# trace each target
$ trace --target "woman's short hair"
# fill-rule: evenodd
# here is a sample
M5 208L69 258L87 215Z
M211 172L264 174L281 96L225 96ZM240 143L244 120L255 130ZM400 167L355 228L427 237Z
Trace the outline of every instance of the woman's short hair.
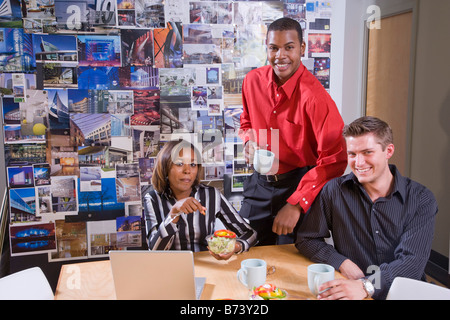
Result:
M268 33L271 31L280 31L295 30L297 31L300 44L304 43L303 42L303 34L302 29L298 21L295 20L290 18L284 17L283 17L272 22L269 26L267 32Z
M371 116L365 116L360 118L359 118L344 127L343 131L343 135L345 138L350 137L356 137L364 135L368 133L374 134L382 148L383 152L388 145L393 143L393 134L392 130L388 124L384 121L378 118Z
M186 150L193 150L195 154L195 159L197 163L198 170L196 178L193 184L193 187L200 183L201 167L201 155L195 146L189 142L182 140L174 140L166 143L157 155L156 160L155 166L152 177L152 184L154 189L161 194L169 192L170 195L168 176L173 163L179 156L181 151Z

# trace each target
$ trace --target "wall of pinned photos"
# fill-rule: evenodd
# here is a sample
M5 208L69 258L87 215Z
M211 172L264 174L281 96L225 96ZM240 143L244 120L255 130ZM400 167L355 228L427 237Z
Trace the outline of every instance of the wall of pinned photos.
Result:
M0 79L7 186L10 200L10 250L12 256L48 254L48 262L108 256L108 250L141 247L145 241L142 236L142 197L150 186L155 158L164 142L181 137L194 143L201 151L204 170L203 182L218 187L239 211L243 181L253 171L244 162L241 142L237 135L242 108L241 93L242 80L248 71L267 64L264 43L267 25L274 20L283 16L293 17L302 24L307 49L302 62L329 90L332 1L285 0L279 1L99 0L0 0Z

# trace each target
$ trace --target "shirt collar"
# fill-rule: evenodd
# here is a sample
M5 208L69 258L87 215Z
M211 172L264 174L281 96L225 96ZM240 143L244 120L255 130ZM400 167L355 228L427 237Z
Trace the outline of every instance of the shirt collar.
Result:
M297 83L299 79L303 73L305 69L305 65L301 64L295 73L289 78L287 82L282 85L281 87L289 99L290 99L293 93L297 86ZM277 85L275 81L275 75L273 70L272 68L270 74L269 78L268 87L272 84L273 88L277 88Z
M394 164L390 164L389 167L390 170L393 175L394 179L394 186L391 195L398 193L403 203L405 202L406 196L406 183L407 185L406 179L402 176ZM341 183L341 185L345 183L351 183L357 185L361 188L363 188L356 177L353 172L352 172L347 175L344 178Z

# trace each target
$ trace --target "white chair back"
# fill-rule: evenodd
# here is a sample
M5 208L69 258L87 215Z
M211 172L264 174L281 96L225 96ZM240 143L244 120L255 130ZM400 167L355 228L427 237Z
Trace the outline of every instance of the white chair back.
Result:
M394 280L388 293L386 300L450 300L450 289L426 282L402 277L398 277L394 279Z
M0 300L54 300L54 295L50 285L45 275L39 267L35 267L23 270L4 277L0 279Z

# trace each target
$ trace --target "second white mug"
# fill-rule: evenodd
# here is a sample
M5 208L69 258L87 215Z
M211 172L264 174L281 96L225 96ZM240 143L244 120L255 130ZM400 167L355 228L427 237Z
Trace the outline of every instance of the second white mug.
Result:
M249 289L260 286L265 284L267 271L267 265L265 261L261 259L246 259L241 262L241 269L238 270L237 275L238 280L245 286Z

